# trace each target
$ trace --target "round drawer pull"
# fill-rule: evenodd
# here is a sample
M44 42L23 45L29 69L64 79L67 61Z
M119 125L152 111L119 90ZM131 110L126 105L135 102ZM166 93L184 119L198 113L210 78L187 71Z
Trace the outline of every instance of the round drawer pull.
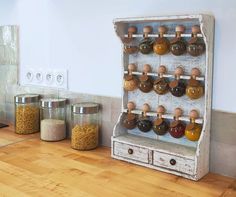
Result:
M129 154L133 154L133 149L129 148L128 151Z
M170 162L171 165L175 165L176 164L176 160L175 159L171 159Z

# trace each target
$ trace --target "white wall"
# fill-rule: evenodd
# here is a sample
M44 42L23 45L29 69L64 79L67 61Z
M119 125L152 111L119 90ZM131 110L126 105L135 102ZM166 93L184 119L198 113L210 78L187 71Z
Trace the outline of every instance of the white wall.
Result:
M57 68L63 68L64 67L69 69L69 86L70 90L78 92L112 96L119 97L121 93L122 78L121 77L121 61L120 56L121 50L121 46L114 32L112 21L116 17L141 16L148 16L181 14L204 13L213 14L216 20L215 39L214 77L213 102L213 108L225 111L236 112L236 91L234 91L236 67L234 57L236 53L236 36L233 36L236 31L235 21L236 21L236 0L216 0L212 1L200 0L180 0L176 1L166 0L104 0L96 1L88 0L84 1L74 0L40 0L36 1L28 0L0 0L0 25L7 24L16 24L20 25L20 57L21 61L20 70L22 74L26 66L37 66Z

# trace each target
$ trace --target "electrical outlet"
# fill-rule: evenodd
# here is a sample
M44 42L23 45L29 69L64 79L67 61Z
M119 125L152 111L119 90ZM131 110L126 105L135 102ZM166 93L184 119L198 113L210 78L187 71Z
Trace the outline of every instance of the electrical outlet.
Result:
M68 71L65 69L54 69L56 70L51 69L37 70L39 69L27 68L24 74L24 80L22 84L27 85L32 85L49 87L63 89L67 89L68 87L68 82L67 84L68 76Z
M41 71L37 71L35 75L36 82L38 83L42 83L43 81L43 75Z
M46 72L45 80L48 85L51 85L52 84L54 79L54 75L53 72Z
M32 82L32 81L34 77L33 71L30 69L28 70L27 70L24 77L25 77L25 79L28 83Z

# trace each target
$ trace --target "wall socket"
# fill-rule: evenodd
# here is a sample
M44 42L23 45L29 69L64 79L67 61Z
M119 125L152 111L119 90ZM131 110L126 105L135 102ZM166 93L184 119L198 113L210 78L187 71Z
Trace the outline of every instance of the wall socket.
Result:
M30 68L27 68L24 74L23 73L24 78L23 79L22 84L27 85L33 85L49 87L57 88L62 89L68 89L68 70L66 69L46 69L42 70Z

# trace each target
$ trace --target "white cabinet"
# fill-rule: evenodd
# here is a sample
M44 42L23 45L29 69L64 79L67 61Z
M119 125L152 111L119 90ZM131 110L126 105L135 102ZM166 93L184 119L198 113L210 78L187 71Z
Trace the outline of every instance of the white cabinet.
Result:
M191 35L191 27L194 25L199 25L201 29L201 35L203 38L206 46L206 50L204 54L197 57L193 57L188 54L179 56L175 56L170 53L161 56L154 54L144 55L139 52L135 54L126 54L122 51L122 64L123 74L127 73L128 65L134 62L137 66L137 72L132 74L140 75L144 64L150 64L152 68L152 72L148 74L154 78L157 77L156 72L157 68L161 65L166 65L168 72L167 77L172 78L175 68L181 65L185 72L182 78L187 81L190 77L191 69L195 67L199 68L202 74L199 79L204 86L205 90L204 96L196 100L191 100L186 96L178 98L173 96L169 93L160 96L153 91L149 93L144 93L139 90L129 91L123 91L122 107L119 119L113 130L112 143L112 157L129 162L155 169L185 177L190 179L197 180L209 172L209 155L210 131L211 109L212 75L213 45L214 35L214 16L200 15L165 16L159 17L125 18L123 19L116 19L114 22L115 30L123 45L124 36L127 36L127 30L129 26L136 26L139 32L135 35L136 45L142 40L142 28L147 25L152 26L155 32L151 36L155 38L158 26L163 25L167 26L169 30L167 37L175 37L175 26L180 24L186 26L186 33L183 35L187 41ZM132 100L136 105L136 109L131 112L141 115L142 104L147 103L151 106L151 110L148 114L153 121L156 115L155 109L159 105L164 105L167 110L165 118L169 120L173 119L173 112L176 107L180 107L184 110L184 115L181 120L188 124L189 121L188 114L193 109L200 111L200 118L196 121L202 124L202 129L200 139L195 142L189 141L184 137L177 139L171 137L168 133L163 136L158 136L152 131L145 133L140 132L137 128L132 130L128 130L122 126L122 120L127 110L127 103Z

